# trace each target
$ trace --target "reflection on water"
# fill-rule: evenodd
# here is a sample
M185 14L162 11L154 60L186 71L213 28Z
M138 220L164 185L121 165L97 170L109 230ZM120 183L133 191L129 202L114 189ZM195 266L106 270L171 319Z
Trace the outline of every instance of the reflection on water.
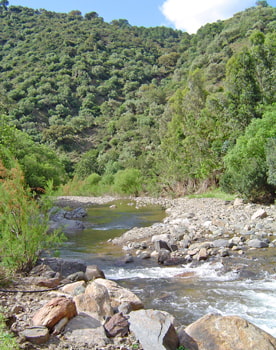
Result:
M92 224L91 228L71 235L61 251L61 257L66 257L83 259L89 264L96 264L104 271L107 278L117 280L123 286L130 289L139 296L147 308L152 308L164 310L174 315L179 324L187 325L210 312L226 315L239 315L276 337L276 274L275 268L276 252L272 250L266 250L258 251L258 258L256 252L252 252L250 259L240 257L238 261L231 261L227 266L227 258L220 262L206 262L194 266L190 265L174 267L160 267L154 260L136 260L131 264L120 263L121 250L117 246L107 243L108 239L113 238L134 227L148 226L161 221L165 215L160 207L152 206L136 209L134 204L129 205L129 201L118 201L115 208L109 205L95 206L88 209L88 216L85 220ZM245 267L244 274L238 273L234 267L238 265Z

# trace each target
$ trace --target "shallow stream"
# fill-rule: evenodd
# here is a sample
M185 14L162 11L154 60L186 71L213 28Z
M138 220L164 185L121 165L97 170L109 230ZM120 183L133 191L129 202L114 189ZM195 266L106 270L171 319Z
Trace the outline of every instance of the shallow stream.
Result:
M247 257L229 258L219 261L209 262L172 267L161 267L153 260L141 260L135 259L133 263L127 264L123 263L121 249L107 242L108 239L115 237L134 227L145 227L162 221L165 215L161 207L151 206L136 208L134 203L127 201L119 201L115 203L96 206L88 208L88 216L85 220L92 224L91 228L68 235L68 240L61 251L61 257L83 259L89 264L96 264L102 269L108 279L116 280L123 286L130 289L141 298L147 308L153 308L167 311L174 315L179 324L187 325L208 313L220 313L224 315L239 315L276 337L276 249L267 251L263 250L256 255L256 251Z

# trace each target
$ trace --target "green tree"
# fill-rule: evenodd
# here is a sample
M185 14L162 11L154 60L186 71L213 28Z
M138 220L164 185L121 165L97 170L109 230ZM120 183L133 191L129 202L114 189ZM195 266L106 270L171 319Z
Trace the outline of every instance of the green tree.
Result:
M246 129L244 135L239 137L234 147L229 151L225 157L225 165L226 169L221 182L223 189L232 192L236 192L248 199L253 201L268 200L275 198L275 189L273 172L275 161L275 154L266 153L267 144L276 137L276 106L275 104L264 113L263 119L253 119Z

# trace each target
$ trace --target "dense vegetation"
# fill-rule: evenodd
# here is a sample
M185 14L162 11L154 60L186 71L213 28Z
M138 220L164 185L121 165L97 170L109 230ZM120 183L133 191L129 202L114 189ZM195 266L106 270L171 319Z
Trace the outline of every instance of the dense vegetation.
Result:
M65 182L64 191L97 194L108 191L132 194L140 193L182 195L212 186L221 186L227 191L238 193L251 200L271 200L275 198L276 175L275 162L276 117L275 92L276 54L276 9L267 5L266 1L259 1L256 6L239 13L227 20L205 25L192 35L164 27L148 28L131 26L125 18L106 23L95 11L82 15L78 10L65 14L8 5L6 0L0 3L0 113L2 156L5 165L5 148L9 149L18 161L31 188L44 188L50 178L56 187Z

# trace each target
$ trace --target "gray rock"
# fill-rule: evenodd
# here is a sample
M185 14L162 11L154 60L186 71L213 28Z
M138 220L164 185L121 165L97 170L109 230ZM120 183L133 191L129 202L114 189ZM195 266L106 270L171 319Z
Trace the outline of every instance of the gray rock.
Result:
M42 263L49 266L54 272L58 272L64 277L66 277L72 274L80 271L85 272L86 270L86 265L84 261L79 259L72 259L52 258L43 258L39 260L39 263Z
M251 217L251 220L262 219L266 217L267 217L267 212L263 209L262 208L258 209Z
M83 208L76 208L71 211L67 211L64 216L65 218L69 219L73 219L82 218L87 216L87 211Z
M269 244L265 241L258 239L252 239L247 242L247 245L252 248L265 248L269 246Z
M72 343L73 343L76 349L78 345L81 346L85 345L90 347L103 346L109 343L109 341L105 333L104 327L102 325L99 321L92 317L87 313L81 312L67 324L64 330L64 337Z
M105 278L105 275L103 271L96 265L88 265L85 272L87 280L93 280L97 278Z
M36 327L31 327L24 330L21 334L24 338L34 344L39 345L46 343L49 339L50 338L50 334L48 328L43 326L38 326Z
M162 350L174 350L178 347L179 343L178 336L175 329L173 325L174 320L173 316L163 311L154 310L150 309L151 310L144 310L132 311L129 315L129 319L130 329L134 334L141 344L144 350L151 350L155 349Z
M214 240L212 243L213 247L220 248L230 247L229 246L229 240L223 239L216 239L218 240Z

